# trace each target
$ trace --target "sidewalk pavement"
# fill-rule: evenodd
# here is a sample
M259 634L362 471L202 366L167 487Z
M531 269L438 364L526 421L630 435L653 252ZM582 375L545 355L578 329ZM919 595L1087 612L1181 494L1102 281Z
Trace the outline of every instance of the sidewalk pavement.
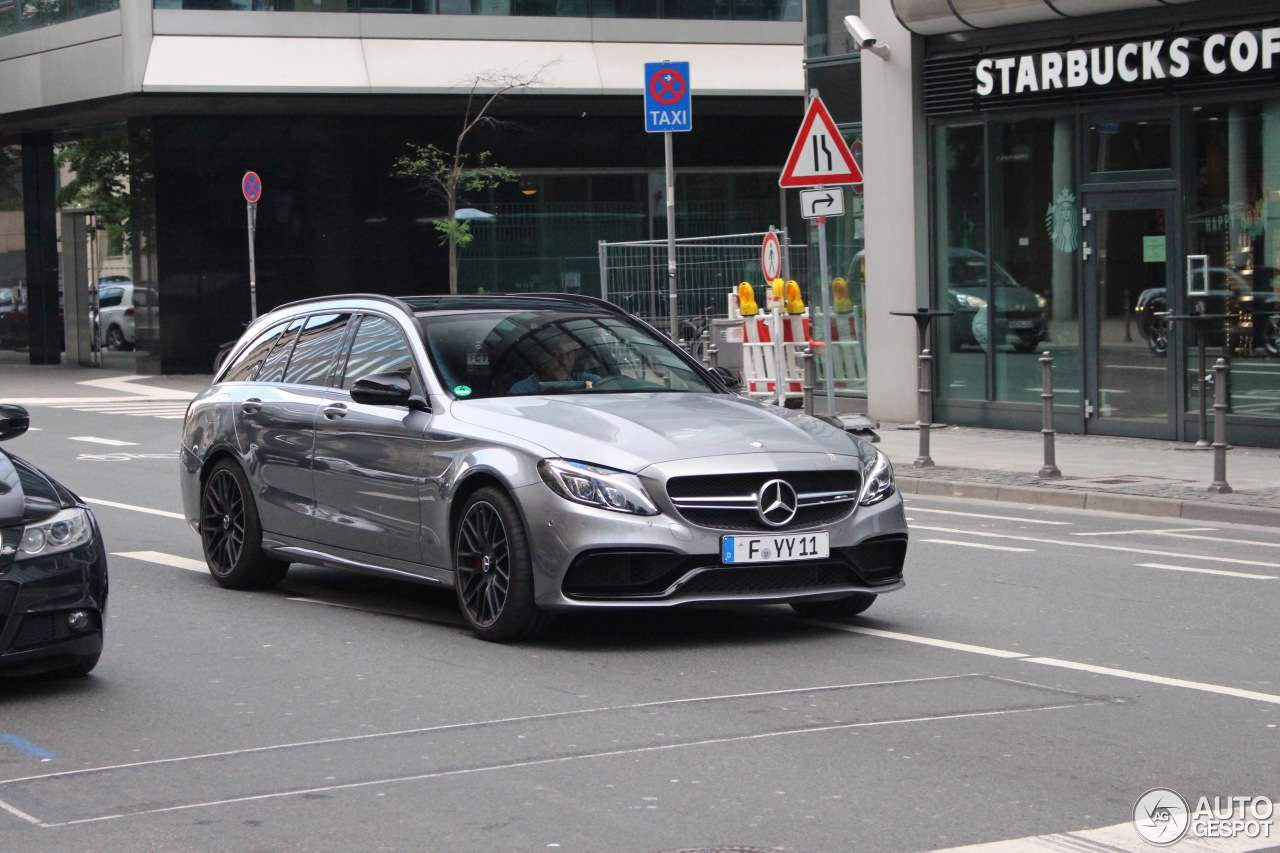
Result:
M901 490L907 494L946 496L1109 511L1194 520L1280 526L1280 448L1233 447L1227 454L1227 481L1234 491L1225 495L1207 491L1213 479L1213 451L1183 451L1173 442L1059 434L1056 438L1056 463L1064 477L1047 481L1036 476L1043 463L1043 439L1041 433L948 426L930 431L932 468L916 468L919 433L883 423L878 446L891 458ZM28 403L36 407L56 399L189 399L210 381L207 375L138 377L127 370L28 365L26 353L0 352L0 402ZM133 361L128 353L103 353L125 368ZM51 416L36 409L33 420Z
M1280 448L1232 447L1227 453L1226 480L1234 491L1220 495L1207 490L1213 479L1213 452L1181 450L1188 445L1163 441L1057 434L1055 443L1056 463L1063 476L1059 479L1040 479L1037 475L1044 462L1042 433L948 426L930 431L930 455L936 467L914 468L919 446L919 432L882 424L879 447L891 458L900 488L906 494L949 496L1129 513L1194 520L1280 526Z

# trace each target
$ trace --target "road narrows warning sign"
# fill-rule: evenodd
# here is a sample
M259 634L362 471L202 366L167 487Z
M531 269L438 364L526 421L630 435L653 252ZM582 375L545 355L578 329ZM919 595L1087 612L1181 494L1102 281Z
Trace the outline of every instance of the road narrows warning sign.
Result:
M863 176L859 166L837 129L821 98L814 97L811 101L778 183L784 188L855 184L863 184Z

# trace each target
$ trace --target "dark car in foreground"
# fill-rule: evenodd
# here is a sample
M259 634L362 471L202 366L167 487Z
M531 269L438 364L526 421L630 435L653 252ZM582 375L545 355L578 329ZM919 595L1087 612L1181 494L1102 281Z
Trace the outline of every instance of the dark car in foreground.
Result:
M357 295L320 298L282 306L252 323L208 387L193 400L184 423L179 469L185 516L200 536L211 575L224 587L259 588L277 584L294 561L404 578L455 591L461 611L477 636L497 642L528 638L542 631L556 611L659 607L711 602L787 603L803 615L833 618L860 614L881 594L901 588L908 529L890 463L873 445L819 419L744 398L653 328L607 301L575 296L405 297Z
M1017 283L999 262L990 264L995 281L989 295L994 299L994 312L988 304L987 258L982 254L971 249L953 248L949 251L948 273L947 310L956 312L950 321L952 351L957 351L966 346L976 346L985 350L993 342L996 346L1009 345L1017 352L1033 352L1039 343L1048 339L1047 299Z
M50 675L57 678L86 675L96 666L103 648L104 619L108 589L106 553L94 515L80 498L29 462L0 449L0 676ZM30 420L25 408L0 404L0 441L15 438L26 432Z

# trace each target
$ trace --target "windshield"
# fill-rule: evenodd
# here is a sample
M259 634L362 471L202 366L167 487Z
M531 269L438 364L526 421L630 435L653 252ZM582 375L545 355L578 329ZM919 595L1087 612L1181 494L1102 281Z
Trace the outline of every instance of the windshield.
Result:
M429 354L443 384L459 399L535 395L654 392L710 392L716 390L663 339L614 315L540 310L536 311L498 311L460 314L420 315Z

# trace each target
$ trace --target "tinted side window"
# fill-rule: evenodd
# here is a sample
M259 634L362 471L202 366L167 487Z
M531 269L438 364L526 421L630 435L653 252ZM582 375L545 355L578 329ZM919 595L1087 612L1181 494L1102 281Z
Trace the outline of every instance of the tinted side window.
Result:
M388 372L401 372L412 378L414 373L412 353L398 325L382 317L369 315L362 318L354 339L342 383L343 390L349 390L356 379L373 374Z
M252 381L259 368L284 330L286 323L282 321L272 326L260 334L251 345L247 347L228 370L221 381L225 382Z
M298 332L303 324L305 318L295 318L290 324L266 358L258 374L256 382L277 383L282 382L292 348Z
M100 291L99 300L99 308L107 308L119 306L123 298L123 288L108 288Z
M335 356L344 338L349 314L323 314L311 316L299 336L290 359L285 377L286 383L326 386Z
M140 307L146 306L147 302L146 291L142 289L135 289L132 296L132 301L133 305Z

